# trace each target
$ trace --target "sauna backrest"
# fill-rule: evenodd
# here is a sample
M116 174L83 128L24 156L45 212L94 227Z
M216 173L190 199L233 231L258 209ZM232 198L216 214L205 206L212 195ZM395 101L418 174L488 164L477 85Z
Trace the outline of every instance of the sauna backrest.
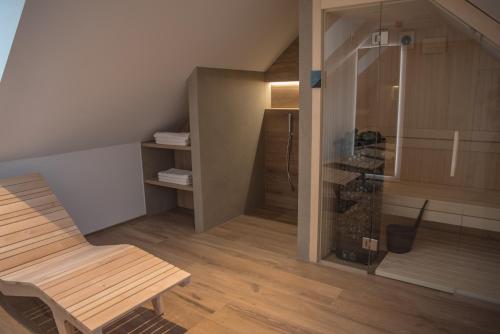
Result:
M24 176L5 179L0 179L0 276L16 267L22 266L64 250L76 247L87 242L67 212L53 193L48 185L40 174L31 174Z

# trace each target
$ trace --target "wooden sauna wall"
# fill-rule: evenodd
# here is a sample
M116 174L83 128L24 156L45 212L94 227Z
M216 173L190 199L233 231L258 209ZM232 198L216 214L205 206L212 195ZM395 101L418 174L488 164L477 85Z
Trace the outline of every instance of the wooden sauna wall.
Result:
M299 84L295 85L283 85L285 86L277 85L271 85L271 108L289 108L296 109L298 108L299 92Z
M299 81L299 38L297 37L283 52L273 63L265 72L265 81L268 82Z
M462 32L452 26L441 23L415 30L416 43L408 52L407 57L406 86L401 181L468 187L496 191L500 190L500 175L498 171L500 164L500 62L492 54ZM368 109L376 107L376 90L361 88L357 97L358 109L364 116L371 113L372 117L364 117L364 124L368 127L379 128L393 142L394 117L390 114L395 110L391 105L394 101L380 101L382 107L376 112ZM455 177L450 177L450 169L453 141L453 134L456 129L460 134L460 143ZM380 69L382 74L389 74L399 67L398 62L391 63L382 61ZM364 79L367 86L376 85L376 71L366 71L374 77ZM393 88L382 85L381 91Z
M298 208L298 172L299 122L299 111L295 109L282 110L270 109L265 112L264 118L265 162L265 203L266 207L276 208L288 211L296 217ZM288 182L286 167L286 154L288 135L288 113L292 113L294 118L293 125L294 137L291 152L290 167L292 180L295 189L293 192Z

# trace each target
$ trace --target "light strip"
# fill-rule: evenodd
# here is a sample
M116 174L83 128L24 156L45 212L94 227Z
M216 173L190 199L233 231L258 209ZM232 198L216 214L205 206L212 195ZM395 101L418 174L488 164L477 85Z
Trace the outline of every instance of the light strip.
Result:
M282 82L271 82L271 86L297 86L299 85L299 81L286 81Z
M400 50L400 57L399 80L398 99L397 122L396 145L395 170L395 179L399 179L401 171L402 152L403 138L404 115L405 99L405 92L406 84L405 86L406 74L406 61L407 51L406 46L401 45Z

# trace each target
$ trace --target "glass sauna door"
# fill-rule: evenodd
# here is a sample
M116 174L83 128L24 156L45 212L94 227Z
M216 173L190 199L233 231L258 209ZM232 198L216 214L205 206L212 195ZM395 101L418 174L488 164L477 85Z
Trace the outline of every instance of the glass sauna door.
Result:
M500 303L500 291L496 285L500 276L500 182L499 172L500 168L500 76L499 51L478 33L431 1L425 0L384 3L381 13L382 29L399 36L401 46L399 112L402 116L399 141L396 145L396 178L386 178L384 182L380 248L389 250L376 266L376 274L452 293L457 293ZM429 201L410 249L403 253L396 253L392 248L405 239L405 232L394 230L394 225L413 224L424 201ZM395 66L381 60L380 73L388 73ZM385 85L381 78L380 101L385 99L382 93Z
M473 116L459 142L463 147L463 152L458 156L457 165L465 174L464 187L467 190L462 193L462 221L458 257L457 262L458 274L455 280L455 289L456 293L500 304L500 289L497 284L500 280L500 50L481 35L472 33L466 26L456 23L458 39L454 46L456 57L465 58L460 73L464 83L462 87L463 102Z
M466 141L473 119L471 96L476 88L468 79L473 74L468 63L474 51L463 45L468 38L464 37L447 14L428 0L384 2L381 12L382 30L388 32L390 43L398 44L400 59L393 57L385 62L383 54L380 64L379 114L388 108L390 82L382 79L399 67L399 82L393 89L397 90L397 119L396 132L385 129L383 120L376 125L386 139L385 151L395 154L394 177L385 176L382 194L382 215L378 250L384 254L374 266L375 274L452 293L456 291L455 282L461 268L461 260L458 256L462 228L464 195L468 193L466 166L463 162L467 149Z
M474 119L471 97L477 86L464 78L473 76L468 62L475 51L461 42L464 38L453 21L429 0L387 2L325 13L322 130L322 177L321 254L324 260L360 267L376 274L455 293L454 279L461 269L457 256L463 223L464 197L469 192L467 167L463 160L469 148L467 142ZM427 201L425 211L420 211Z
M375 274L452 293L456 293L500 303L500 184L500 51L477 32L428 0L385 1L380 4L324 12L324 53L322 93L322 185L320 233L320 253L323 260L357 267Z
M325 12L324 21L324 68L322 84L323 107L322 112L321 210L320 227L320 254L323 260L356 267L365 270L377 255L377 245L372 236L379 233L381 208L381 194L385 165L384 151L378 149L383 143L382 136L368 124L372 118L392 117L394 112L392 108L387 108L387 115L373 115L369 109L378 106L378 97L380 85L379 56L383 52L379 42L380 37L380 4L329 12ZM358 80L365 73L371 73L364 80ZM386 54L391 56L395 54L390 50Z

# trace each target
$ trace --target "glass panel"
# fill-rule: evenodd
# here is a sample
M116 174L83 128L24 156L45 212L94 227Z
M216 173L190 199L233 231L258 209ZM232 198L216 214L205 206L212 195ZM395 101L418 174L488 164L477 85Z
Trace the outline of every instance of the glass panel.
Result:
M324 54L322 129L322 187L320 233L320 254L323 259L333 262L351 265L365 270L371 255L367 249L363 247L363 240L369 240L372 233L373 215L375 203L373 194L381 182L370 177L375 174L382 175L384 162L380 159L371 157L374 152L369 150L371 144L376 145L380 140L370 129L370 116L358 112L359 101L363 102L362 107L366 109L368 104L377 105L379 49L376 41L373 50L361 48L370 44L372 36L380 30L380 7L378 4L325 13ZM366 80L358 80L360 68L362 73L369 72L375 74ZM360 88L367 99L374 97L373 101L360 100L357 93ZM357 129L359 124L363 127L363 134ZM374 93L369 90L374 88Z
M499 263L500 247L498 234L500 186L498 175L500 150L496 147L500 142L498 51L486 44L477 33L436 6L430 1L407 1L385 4L382 9L382 28L399 35L401 43L399 113L403 120L399 140L396 146L396 178L385 177L384 189L381 246L390 250L376 269L377 274L445 291L470 295L486 299L495 297L500 303L500 295L494 285L500 276ZM419 209L427 199L429 201L420 225L415 224ZM380 73L386 73L398 65L381 62ZM413 238L413 245L402 254L398 254L407 240L409 244ZM411 42L405 46L404 35L410 36ZM398 174L398 158L401 162Z
M467 83L467 106L473 118L466 131L461 137L460 144L463 148L463 153L457 156L457 166L463 166L466 175L465 184L467 190L464 194L463 213L459 256L461 263L455 283L457 293L490 301L500 304L500 291L498 284L500 277L500 117L500 52L485 40L472 38L465 33L466 29L463 26L460 30L463 36L468 36L455 44L453 49L463 57L467 57L467 68L459 70L460 79Z
M500 303L500 291L497 287L500 276L500 137L500 51L477 32L427 0L389 1L377 6L366 6L325 13L322 127L322 150L321 255L325 260L358 266L376 274L452 293L459 293Z

